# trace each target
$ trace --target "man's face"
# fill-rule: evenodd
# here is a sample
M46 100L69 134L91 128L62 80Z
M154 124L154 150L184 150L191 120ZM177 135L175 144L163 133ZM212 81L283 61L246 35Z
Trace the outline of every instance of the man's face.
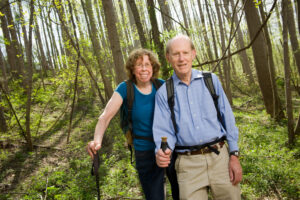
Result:
M196 55L196 51L191 49L191 44L187 39L183 38L178 38L172 42L170 46L169 53L167 53L166 57L168 61L174 69L177 76L179 76L190 75L192 67L192 62Z

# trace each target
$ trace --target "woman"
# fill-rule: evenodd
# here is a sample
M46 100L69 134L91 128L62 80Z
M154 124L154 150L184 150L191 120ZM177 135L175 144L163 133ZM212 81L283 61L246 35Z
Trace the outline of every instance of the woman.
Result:
M151 81L158 76L160 64L153 52L145 49L137 49L130 54L125 66L126 68L129 79L134 83L134 99L132 111L132 125L134 134L139 136L152 137L152 128L156 89ZM156 163L155 156L155 143L150 141L136 138L133 143L135 151L136 168L138 172L139 177L145 196L147 200L164 200L163 181L164 172L163 168L159 168ZM101 148L102 141L104 133L109 124L110 121L115 115L123 104L123 102L126 107L127 99L126 83L122 82L118 86L106 106L104 111L100 116L95 129L94 140L89 142L87 149L92 158L94 153ZM172 193L173 199L179 199L177 178L174 170L167 170L172 189Z

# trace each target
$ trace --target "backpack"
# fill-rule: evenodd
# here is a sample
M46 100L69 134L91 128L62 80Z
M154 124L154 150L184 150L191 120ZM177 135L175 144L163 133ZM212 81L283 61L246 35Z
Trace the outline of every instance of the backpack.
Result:
M153 142L153 137L139 136L134 134L132 128L132 111L134 99L134 89L133 82L130 80L126 80L125 83L126 83L127 97L127 104L123 103L120 110L120 122L121 128L126 138L126 142L131 153L131 163L133 163L132 155L133 141L135 139L140 139L147 140ZM162 84L158 79L155 79L152 81L156 90L158 90Z
M216 94L215 89L213 84L211 72L204 72L202 73L204 80L205 84L209 91L214 102L215 108L217 112L217 116L224 129L226 130L226 127L224 122L222 119L220 111L218 105L218 100L219 96ZM166 81L167 97L168 103L171 113L171 118L175 132L176 137L177 137L178 129L176 125L176 120L174 110L175 101L174 100L174 86L172 77L171 77ZM177 146L174 148L179 149L193 149L194 147L186 146ZM195 147L195 148L199 148L197 147Z

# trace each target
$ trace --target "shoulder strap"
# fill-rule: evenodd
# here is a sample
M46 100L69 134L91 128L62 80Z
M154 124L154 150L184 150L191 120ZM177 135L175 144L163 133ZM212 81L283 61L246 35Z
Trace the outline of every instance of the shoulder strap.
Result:
M152 79L154 80L152 81L156 90L158 90L162 84L160 80L155 78L156 79Z
M171 118L175 132L176 136L178 132L178 130L176 124L174 109L175 102L174 101L174 86L172 77L171 77L166 81L167 97L168 103L171 113Z
M129 129L132 130L132 110L134 99L134 88L133 84L131 80L126 80L125 83L126 81L127 95L127 103L128 115L128 119Z
M222 119L220 111L218 105L218 100L219 96L216 94L212 79L212 76L210 72L204 72L202 73L203 75L205 84L209 91L213 99L216 111L217 111L217 115L218 119L222 125L225 130L226 130L226 128L223 120Z

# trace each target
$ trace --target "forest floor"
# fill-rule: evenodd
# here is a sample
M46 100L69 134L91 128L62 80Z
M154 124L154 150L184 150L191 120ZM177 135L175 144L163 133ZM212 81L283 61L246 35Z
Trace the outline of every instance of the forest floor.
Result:
M16 135L1 135L0 140L0 199L95 199L96 194L94 177L90 176L91 161L85 149L87 142L92 138L99 111L94 107L81 109L75 114L69 144L67 142L68 122L69 118L68 113L49 131L34 137L34 149L31 153L26 150L24 142ZM242 191L242 199L257 200L297 199L300 195L300 176L299 172L300 166L299 160L300 156L300 150L299 146L293 150L286 147L287 136L285 123L277 125L260 108L252 109L247 107L246 110L240 108L236 102L235 116L240 131L241 161L243 167L244 179L241 185ZM100 180L102 199L142 199L141 191L136 172L129 160L130 156L124 144L124 138L119 128L118 117L111 122L104 139L103 149L101 153ZM168 194L170 199L170 190L168 186Z

